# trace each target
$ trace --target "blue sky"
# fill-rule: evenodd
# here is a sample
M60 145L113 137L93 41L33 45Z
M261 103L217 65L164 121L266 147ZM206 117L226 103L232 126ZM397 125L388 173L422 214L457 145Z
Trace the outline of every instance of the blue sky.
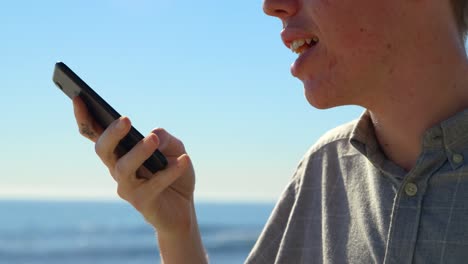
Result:
M0 197L69 199L73 198L114 199L116 186L105 168L94 153L94 145L78 134L73 115L71 103L54 85L51 80L54 62L64 61L122 114L129 116L137 129L145 135L156 127L163 127L184 141L185 145L194 162L197 175L196 198L215 200L275 200L289 180L298 162L307 149L327 130L359 116L361 108L351 106L327 110L318 110L311 107L304 98L302 84L291 76L289 68L296 56L286 49L280 39L281 23L277 20L263 14L260 0L221 1L215 0L193 1L172 0L24 1L6 1L0 10L1 39L0 44L0 87L3 92L0 98L1 124L0 181Z

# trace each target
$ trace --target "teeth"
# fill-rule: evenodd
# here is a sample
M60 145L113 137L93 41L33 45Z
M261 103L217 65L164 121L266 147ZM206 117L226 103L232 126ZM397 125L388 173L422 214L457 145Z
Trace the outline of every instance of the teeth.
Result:
M305 44L305 41L303 40L298 40L296 41L295 42L295 49L297 49Z
M301 39L296 40L292 42L291 41L290 48L293 52L298 54L303 53L313 42L314 44L318 42L318 38L314 36L313 38ZM307 45L307 47L303 47L306 43Z

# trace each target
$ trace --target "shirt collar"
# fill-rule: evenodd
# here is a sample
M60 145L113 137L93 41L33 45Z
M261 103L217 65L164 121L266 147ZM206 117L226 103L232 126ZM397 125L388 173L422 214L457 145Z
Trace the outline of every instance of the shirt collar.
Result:
M463 164L454 162L453 157L467 149L468 143L468 108L443 121L429 129L424 133L422 143L423 151L428 149L440 151L444 151L454 170ZM369 111L365 110L360 117L353 130L351 135L350 142L353 146L356 149L368 158L372 163L383 171L392 174L400 174L405 171L392 162L388 162L378 143L374 130Z
M350 141L351 145L362 154L378 169L387 176L391 178L403 178L405 174L404 170L389 160L387 159L385 155L381 149L376 137L374 128L371 120L369 111L365 110L361 115L356 124L351 134Z
M466 155L466 151L468 143L468 109L467 109L447 119L442 122L438 125L434 126L431 130L437 131L437 135L434 131L433 141L439 141L446 151L447 157L453 169L455 169L463 165L463 162L457 162L455 157L458 156L463 159L463 151Z
M444 145L449 149L458 150L463 147L464 147L468 140L468 109L463 111L444 121L440 125L444 141Z

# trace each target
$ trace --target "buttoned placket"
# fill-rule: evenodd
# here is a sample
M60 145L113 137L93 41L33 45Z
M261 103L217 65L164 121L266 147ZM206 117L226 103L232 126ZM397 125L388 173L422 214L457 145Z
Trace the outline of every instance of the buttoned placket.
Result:
M412 263L414 253L417 239L420 221L422 206L428 183L433 174L448 160L440 140L440 130L436 130L427 144L436 146L429 146L423 153L414 168L404 177L394 202L384 263L396 263L400 264L407 263ZM460 157L454 158L460 161Z

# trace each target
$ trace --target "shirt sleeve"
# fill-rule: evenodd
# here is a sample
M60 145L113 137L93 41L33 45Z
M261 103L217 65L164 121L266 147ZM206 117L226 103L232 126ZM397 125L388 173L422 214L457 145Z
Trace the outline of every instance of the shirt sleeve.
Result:
M297 196L297 192L299 185L301 173L299 173L301 165L301 163L292 178L292 179L283 192L267 222L260 236L249 255L245 263L245 264L270 263L268 264L274 263L280 250L282 241L289 222L289 218L293 209Z

